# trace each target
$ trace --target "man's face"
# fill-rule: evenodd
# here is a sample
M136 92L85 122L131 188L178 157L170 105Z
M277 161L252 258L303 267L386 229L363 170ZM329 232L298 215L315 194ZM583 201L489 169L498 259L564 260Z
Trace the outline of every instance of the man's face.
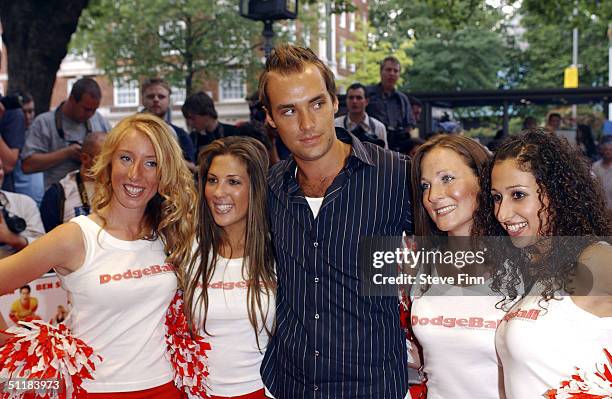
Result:
M100 104L100 99L97 99L87 93L84 93L81 98L78 102L71 96L68 101L70 101L72 105L72 115L68 116L76 122L80 123L84 123L92 117L95 113Z
M169 107L169 91L161 85L154 85L147 88L144 92L142 101L146 111L151 113L161 118L163 118L167 111Z
M549 119L549 126L555 130L557 130L560 128L561 124L561 118L557 116L551 116Z
M328 153L332 147L335 138L334 115L338 107L337 99L331 97L327 90L324 80L318 68L313 65L306 65L302 72L283 75L271 71L267 84L267 90L270 108L266 110L266 120L272 127L277 129L283 142L296 158L306 161L316 161Z
M350 114L360 114L364 112L366 107L368 104L368 99L366 98L364 90L361 88L354 89L350 89L347 93L347 106Z
M28 128L31 124L35 116L35 106L34 101L31 101L24 104L23 104L22 108L24 115L26 128Z
M24 302L28 301L30 298L30 290L26 288L22 288L20 291L20 299Z
M383 64L380 74L381 74L381 82L384 87L389 89L394 88L400 76L400 65L392 61L388 61Z
M211 126L211 122L215 122L213 118L207 115L191 114L191 113L187 115L186 120L191 129L197 131L201 132L202 131L210 132L214 129L209 129Z
M604 161L607 162L611 162L612 160L612 142L610 142L605 144L601 145L601 149L600 152Z

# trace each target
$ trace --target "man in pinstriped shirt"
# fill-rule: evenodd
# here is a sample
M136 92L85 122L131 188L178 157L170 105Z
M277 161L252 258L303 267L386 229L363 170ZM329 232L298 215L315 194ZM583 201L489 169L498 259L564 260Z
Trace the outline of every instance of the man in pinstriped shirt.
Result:
M408 158L368 143L362 143L343 129L334 127L334 115L338 106L333 74L310 49L284 45L276 48L269 58L259 84L260 99L266 110L266 123L278 130L280 137L292 153L292 157L273 166L269 178L269 208L272 234L276 252L278 281L276 333L268 347L261 369L263 380L268 390L278 399L309 398L361 398L402 399L408 394L407 361L404 336L399 324L397 297L370 297L362 295L357 262L360 238L370 236L396 236L412 231Z

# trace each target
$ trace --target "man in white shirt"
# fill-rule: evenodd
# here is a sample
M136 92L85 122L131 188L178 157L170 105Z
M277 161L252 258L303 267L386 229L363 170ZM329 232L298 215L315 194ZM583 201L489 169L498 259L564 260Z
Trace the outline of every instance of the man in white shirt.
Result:
M368 141L382 146L388 150L387 132L383 123L368 115L365 110L368 103L368 99L365 86L359 83L354 83L347 89L346 100L346 104L348 109L348 113L335 119L335 126L342 127L355 135L362 141Z

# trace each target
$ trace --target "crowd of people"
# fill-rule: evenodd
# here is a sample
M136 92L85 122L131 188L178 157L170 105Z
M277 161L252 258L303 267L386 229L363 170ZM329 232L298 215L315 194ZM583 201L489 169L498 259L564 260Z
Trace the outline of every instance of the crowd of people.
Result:
M166 121L171 89L162 78L147 79L142 86L143 110L111 127L97 111L102 94L94 79L77 80L68 98L56 109L32 118L24 105L31 96L20 94L22 108L0 111L0 178L5 184L1 192L0 240L9 251L0 261L0 294L21 290L9 320L37 311L27 284L53 268L70 298L70 310L61 316L64 325L103 359L82 386L83 398L182 398L187 394L176 383L177 364L167 357L167 314L181 292L189 333L208 342L206 394L213 399L316 398L523 398L611 397L612 393L612 325L611 220L605 203L612 207L612 139L602 139L599 162L588 133L581 133L582 151L554 133L554 117L545 128L529 125L519 134L498 141L492 151L472 139L456 134L439 134L422 141L415 135L421 104L396 89L401 66L394 56L381 61L379 85L352 84L347 90L347 115L337 116L339 105L334 74L310 49L283 44L273 51L259 80L258 97L252 99L252 122L238 127L220 122L212 99L202 91L188 97L181 108L191 133ZM439 262L413 265L414 276L427 275L427 284L392 287L392 295L364 295L363 260L372 237L403 236L436 243L436 250L458 250L457 240L494 237L506 242L482 265ZM492 294L484 296L475 284L457 281L461 273L481 277ZM34 177L26 192L17 193L19 176ZM13 337L0 332L0 345ZM0 331L9 327L0 313ZM0 350L0 372L6 368Z

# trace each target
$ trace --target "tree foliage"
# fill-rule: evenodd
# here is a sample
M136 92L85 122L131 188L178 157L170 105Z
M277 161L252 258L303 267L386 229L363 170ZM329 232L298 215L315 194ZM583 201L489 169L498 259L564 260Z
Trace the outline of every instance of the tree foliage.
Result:
M500 12L479 0L391 0L387 1L377 0L372 3L371 16L377 37L388 41L397 47L406 37L414 39L414 45L406 48L407 55L413 60L412 66L403 69L402 73L405 82L402 88L406 90L421 91L484 89L497 88L500 84L500 73L503 69L507 44L504 39L505 22Z
M521 24L525 29L523 39L526 45L521 65L524 69L524 78L520 83L520 87L562 87L564 69L572 64L572 30L575 26L579 31L579 86L607 86L608 63L607 56L609 42L607 37L608 25L612 20L612 2L574 1L563 0L558 2L555 7L545 7L540 1L524 0L521 10L522 17Z
M393 55L399 60L403 68L407 68L412 64L412 60L408 56L406 51L412 46L412 41L406 39L398 44L396 49L393 43L387 40L375 40L375 29L368 23L363 23L360 18L357 23L356 36L355 40L346 41L347 47L351 50L346 53L347 63L355 65L355 73L346 79L350 83L355 82L359 82L363 84L376 84L380 79L380 63L385 57Z
M151 76L161 76L178 87L185 87L189 95L194 89L194 79L220 79L234 66L250 67L258 63L253 50L261 45L259 24L239 16L236 2L204 0L99 0L90 6L83 18L75 46L83 50L89 50L94 53L99 66L113 79L139 80Z

